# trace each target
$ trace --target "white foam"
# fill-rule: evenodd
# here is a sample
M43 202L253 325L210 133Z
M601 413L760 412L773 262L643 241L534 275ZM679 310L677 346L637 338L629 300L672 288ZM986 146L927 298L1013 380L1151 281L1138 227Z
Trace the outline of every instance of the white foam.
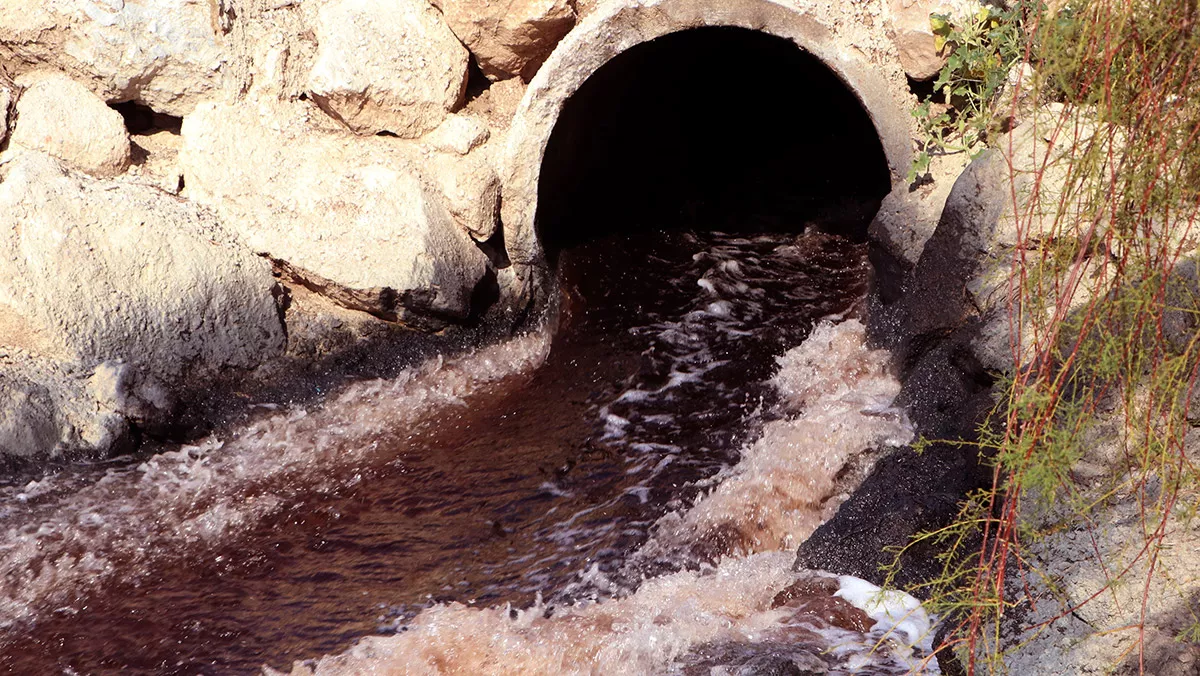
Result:
M868 582L852 576L840 576L839 581L841 588L834 595L844 598L868 614L875 622L868 638L887 643L896 659L909 668L913 673L940 674L940 669L933 653L935 619L929 616L916 598L897 590L884 590Z
M933 623L918 599L898 590L886 590L855 576L839 576L840 589L833 595L844 599L864 611L875 623L872 629L884 635L897 639L902 646L920 646L927 654L932 652Z

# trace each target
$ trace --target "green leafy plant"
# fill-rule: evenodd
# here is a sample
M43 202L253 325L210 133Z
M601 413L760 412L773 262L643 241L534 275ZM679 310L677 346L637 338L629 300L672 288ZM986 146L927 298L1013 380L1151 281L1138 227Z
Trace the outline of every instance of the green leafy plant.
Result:
M932 14L930 20L937 51L947 53L946 62L934 83L935 94L944 101L936 104L933 96L928 97L911 113L917 119L921 134L920 145L908 177L910 184L927 171L932 155L951 152L970 152L987 140L993 119L994 102L1005 83L1012 66L1019 61L1025 43L1020 18L1025 8L1021 2L1006 10L986 4L973 16L956 23L950 15Z

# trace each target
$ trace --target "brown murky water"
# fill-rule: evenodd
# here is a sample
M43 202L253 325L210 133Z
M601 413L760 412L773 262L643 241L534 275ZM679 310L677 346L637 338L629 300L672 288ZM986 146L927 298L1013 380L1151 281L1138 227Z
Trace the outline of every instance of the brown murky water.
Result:
M536 606L546 619L575 602L625 596L650 575L670 580L725 557L794 546L787 538L767 547L760 532L716 519L675 544L664 544L671 519L687 526L693 505L719 504L717 482L735 492L738 476L754 476L754 469L732 471L755 441L790 409L778 405L777 358L801 343L821 317L846 315L862 298L869 276L862 247L832 236L653 233L598 242L563 254L564 310L555 335L535 334L457 360L431 363L391 381L355 385L313 410L280 411L246 427L140 464L74 471L0 491L0 669L15 673L248 673L344 650L362 636L418 627L448 602L479 608ZM691 669L737 648L722 644L679 662Z

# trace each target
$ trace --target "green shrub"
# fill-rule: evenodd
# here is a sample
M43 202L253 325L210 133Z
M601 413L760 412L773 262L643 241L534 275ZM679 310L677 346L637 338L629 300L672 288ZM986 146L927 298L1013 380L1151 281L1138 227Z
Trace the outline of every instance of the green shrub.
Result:
M931 609L955 619L948 643L964 657L969 671L1004 672L1000 620L1023 599L1009 584L1030 575L1050 583L1033 562L1029 546L1063 529L1091 530L1101 508L1118 494L1140 506L1145 536L1134 559L1114 566L1108 589L1135 583L1148 587L1155 579L1130 580L1135 567L1151 578L1165 575L1158 556L1171 529L1198 509L1200 470L1185 456L1184 437L1192 426L1187 409L1200 375L1200 285L1172 274L1179 262L1195 255L1200 204L1200 13L1194 0L1079 0L1052 11L1043 5L1017 3L1006 10L988 9L967 25L955 26L936 14L931 25L951 51L936 85L950 107L940 113L928 99L915 112L926 133L912 175L925 171L931 153L969 151L995 140L995 121L1008 113L995 110L1013 65L1025 64L1033 75L1027 86L1034 105L1056 104L1056 126L1046 131L1063 155L1065 183L1040 191L1044 173L1032 176L1034 209L1015 208L1019 231L1028 235L1013 257L1010 324L1018 329L1015 372L997 386L998 402L977 442L995 468L995 485L965 501L958 522L916 539L940 545L943 574L928 587ZM1125 460L1101 486L1081 485L1071 474L1089 448L1100 442L1117 444ZM1141 626L1147 621L1144 606L1142 620L1131 627L1141 665ZM1104 432L1096 424L1105 414L1121 421L1114 431ZM1196 640L1199 622L1180 633L1180 640ZM1054 519L1032 523L1030 514L1053 511ZM1049 214L1049 223L1034 224L1034 213Z

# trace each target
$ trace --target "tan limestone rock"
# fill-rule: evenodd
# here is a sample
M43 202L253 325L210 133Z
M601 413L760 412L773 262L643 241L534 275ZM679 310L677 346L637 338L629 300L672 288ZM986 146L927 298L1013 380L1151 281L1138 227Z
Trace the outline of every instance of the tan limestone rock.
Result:
M495 234L499 221L500 181L490 158L489 146L485 146L462 157L455 154L431 154L426 170L442 195L447 209L457 225L469 233L476 241L485 241Z
M485 241L496 232L499 218L500 181L494 166L493 149L494 143L484 145L490 137L490 130L479 119L464 115L452 115L433 132L421 139L421 143L433 151L427 153L428 161L423 163L423 171L441 194L448 211L456 223L478 241Z
M512 123L515 113L526 90L526 85L521 78L509 78L511 79L494 82L477 96L471 99L462 112L487 122L491 137L503 135Z
M190 378L230 367L250 368L283 348L283 332L271 292L274 280L267 265L231 239L209 214L152 187L92 179L68 171L49 155L31 151L14 156L5 166L0 189L0 261L0 303L10 320L0 324L0 345L48 355L89 368L106 361L120 361L170 387Z
M476 58L481 69L490 79L497 80L517 76L530 79L558 42L574 26L577 17L574 0L516 0L512 2L493 2L489 0L435 0L434 4L443 10L448 24Z
M934 3L929 0L888 0L887 6L890 11L886 27L887 34L896 46L901 65L908 76L918 81L929 80L936 76L945 63L946 56L943 52L936 49L935 39L930 22L930 14Z
M336 0L321 9L316 29L319 46L308 87L321 108L356 132L370 134L386 131L405 138L416 138L436 128L448 113L461 105L466 89L468 54L436 11L423 0Z
M110 177L122 173L130 164L130 143L122 116L108 106L87 88L64 74L52 71L36 71L18 78L17 83L25 88L16 106L17 123L12 133L11 145L47 152L75 168L99 177Z
M486 259L448 212L441 195L423 178L419 166L426 163L416 144L392 138L351 136L319 130L298 111L249 102L237 105L202 104L183 124L184 147L180 157L189 198L214 207L253 249L271 258L283 276L347 307L406 323L435 327L469 314L471 290L486 272Z
M166 114L185 116L197 102L219 90L227 60L225 34L230 28L232 6L230 0L85 0L0 0L0 60L15 74L48 67L64 71L85 84L106 101L138 100Z
M0 180L0 405L9 413L0 416L0 455L41 456L68 453L106 454L126 448L130 421L157 423L169 418L180 393L199 386L231 369L250 369L283 352L286 339L273 294L276 284L268 264L235 242L207 212L150 186L92 178L71 171L45 152L27 150L6 158Z
M945 64L947 55L945 50L938 50L930 20L931 13L943 14L958 18L972 16L981 5L974 0L887 0L885 7L885 28L888 35L896 46L901 65L908 76L917 81L932 80Z
M451 115L440 126L421 140L438 151L452 153L459 155L465 155L488 140L490 132L487 126L475 118L463 115Z

